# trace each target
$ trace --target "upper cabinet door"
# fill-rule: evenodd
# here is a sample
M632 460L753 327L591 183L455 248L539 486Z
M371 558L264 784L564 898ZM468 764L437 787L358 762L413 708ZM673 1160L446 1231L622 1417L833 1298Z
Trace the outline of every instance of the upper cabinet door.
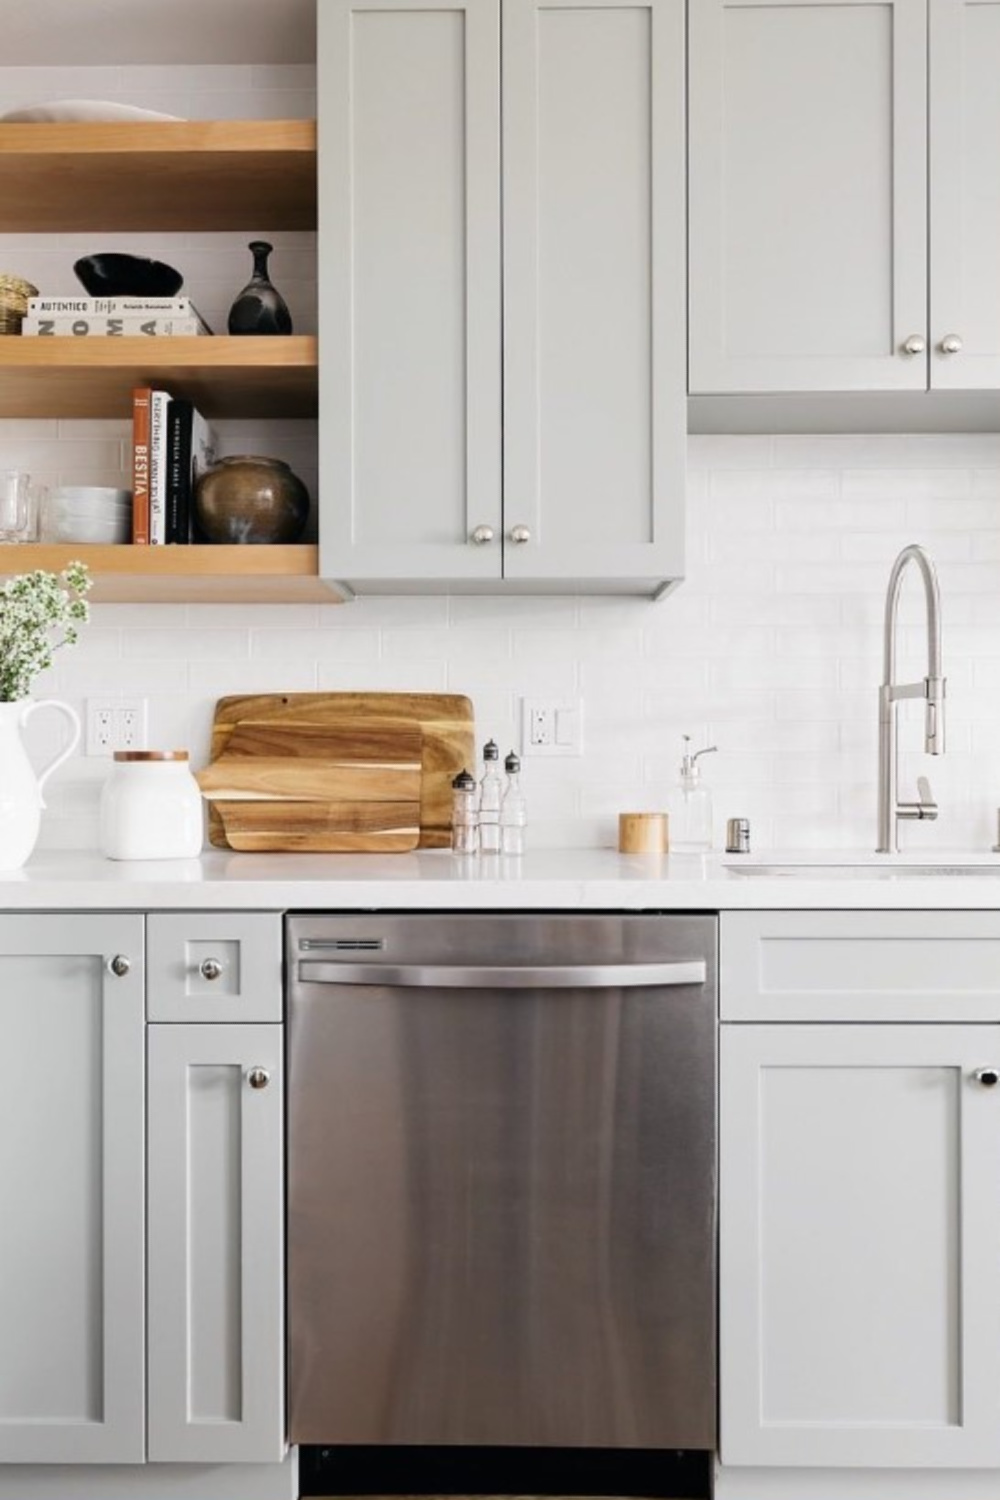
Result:
M931 222L931 386L946 389L994 389L1000 386L1000 175L996 169L1000 139L1000 0L930 0Z
M925 389L927 383L926 0L699 0L690 7L690 391L695 393ZM1000 106L992 99L994 129L980 144L984 164L995 138ZM1000 292L994 292L994 327L1000 327ZM980 60L984 81L998 52Z
M0 1030L5 1066L0 1121L0 1464L141 1463L145 1458L144 1115L143 917L134 914L28 915L0 916Z
M499 578L501 526L501 406L499 88L499 0L322 0L318 7L319 163L321 573L348 580ZM494 540L475 541L476 528L489 528Z
M578 578L582 589L603 579L662 580L682 573L684 462L685 243L684 128L684 0L503 0L504 394L504 577L510 580Z

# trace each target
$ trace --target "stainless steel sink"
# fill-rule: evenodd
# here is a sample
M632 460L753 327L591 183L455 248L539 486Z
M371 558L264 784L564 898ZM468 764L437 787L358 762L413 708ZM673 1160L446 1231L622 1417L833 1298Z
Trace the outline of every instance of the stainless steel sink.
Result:
M923 857L888 855L853 856L846 850L842 855L825 854L724 861L722 866L728 873L743 877L824 880L854 880L911 878L988 877L1000 879L1000 855L956 855L934 859Z

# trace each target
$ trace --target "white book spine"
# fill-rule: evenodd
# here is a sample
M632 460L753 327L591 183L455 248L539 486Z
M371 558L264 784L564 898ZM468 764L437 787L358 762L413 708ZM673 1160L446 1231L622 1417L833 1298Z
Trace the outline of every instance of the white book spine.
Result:
M143 316L139 315L112 316L29 315L22 321L21 336L50 337L128 337L151 336L203 336L208 330L199 320L188 317Z
M189 297L159 298L121 297L117 298L74 298L38 296L28 299L27 310L29 314L80 314L85 315L159 314L178 316L198 316Z
M150 403L150 480L149 484L150 506L150 545L163 545L166 540L167 437L167 411L171 397L165 391L153 390Z

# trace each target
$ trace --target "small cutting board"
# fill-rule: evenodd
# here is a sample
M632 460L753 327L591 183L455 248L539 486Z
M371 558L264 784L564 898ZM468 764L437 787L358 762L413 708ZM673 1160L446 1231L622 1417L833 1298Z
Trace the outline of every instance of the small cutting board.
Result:
M387 838L404 839L402 806L412 797L412 782L406 781L407 795L399 796L400 778L411 763L414 732L420 734L418 839L420 847L446 847L450 844L451 780L464 766L473 766L475 750L472 702L462 695L351 692L250 695L226 698L217 702L206 791L209 796L209 837L216 847L236 847L226 835L230 826L237 837L269 839L253 848L280 848L280 806L301 795L298 808L311 807L309 833L300 820L300 837L325 838L331 826L317 809L335 806L345 840L336 847L388 849ZM361 806L369 819L373 802L380 804L384 828L358 827ZM316 784L317 761L327 761L321 784L331 794L328 802L308 791ZM248 765L255 760L284 762L283 768L262 768L259 778ZM352 779L349 796L334 794L349 769ZM245 826L251 801L258 819L256 835ZM220 795L233 787L234 773L244 794L237 798ZM374 798L358 793L361 785L379 794ZM286 769L289 761L298 765L296 778ZM287 847L331 847L297 842Z

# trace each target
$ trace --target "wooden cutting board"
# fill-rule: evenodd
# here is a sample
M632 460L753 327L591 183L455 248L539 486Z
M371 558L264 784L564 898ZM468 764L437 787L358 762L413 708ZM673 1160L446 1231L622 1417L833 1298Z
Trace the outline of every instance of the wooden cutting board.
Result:
M242 850L306 850L320 852L376 851L401 852L417 847L420 831L422 733L418 726L356 721L351 729L306 721L292 727L267 721L240 720L235 724L221 756L198 774L199 785L221 825L221 836L230 847Z
M351 692L249 695L224 698L217 703L213 728L209 774L217 775L215 763L234 750L232 760L316 759L306 747L327 735L326 746L339 746L341 754L357 763L384 747L387 730L393 741L417 729L420 733L419 847L446 847L450 844L451 780L464 767L473 768L475 755L474 721L471 701L462 695ZM219 801L209 806L209 837L215 847L230 847ZM344 809L353 808L355 818L361 816L354 793L350 800L331 799L339 803L338 818L349 817ZM266 825L277 830L280 812L260 814L259 833L263 838ZM238 829L232 799L223 799L234 832L247 837L242 823ZM257 809L285 801L285 796L259 799ZM402 816L387 809L398 798L383 798L383 817ZM343 832L364 839L365 829L354 827ZM307 798L305 806L322 807L323 803ZM246 818L246 801L241 799L242 816ZM245 725L239 738L234 738L239 725ZM279 847L273 842L254 847Z

